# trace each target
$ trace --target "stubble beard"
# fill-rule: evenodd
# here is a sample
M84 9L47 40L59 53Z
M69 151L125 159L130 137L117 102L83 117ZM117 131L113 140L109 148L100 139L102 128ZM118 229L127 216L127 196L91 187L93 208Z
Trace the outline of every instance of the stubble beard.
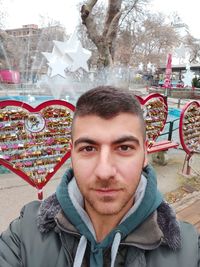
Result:
M121 190L119 194L123 193L123 199L120 195L119 197L120 201L115 197L109 196L96 197L85 196L85 206L89 208L91 211L91 209L96 213L102 216L107 216L118 215L127 205L129 203L133 204L134 197L132 193L128 193L127 190L123 189L124 190Z

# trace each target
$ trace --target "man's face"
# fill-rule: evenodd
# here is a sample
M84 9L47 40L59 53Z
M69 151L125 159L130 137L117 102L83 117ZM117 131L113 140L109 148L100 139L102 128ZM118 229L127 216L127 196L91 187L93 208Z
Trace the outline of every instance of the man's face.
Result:
M98 116L92 115L81 117L76 117L73 126L72 147L71 156L74 173L77 183L85 201L85 208L89 215L117 215L121 218L128 211L133 204L134 200L134 194L140 180L142 169L146 164L146 149L140 120L134 115L126 113L122 113L117 116L110 119L103 119Z

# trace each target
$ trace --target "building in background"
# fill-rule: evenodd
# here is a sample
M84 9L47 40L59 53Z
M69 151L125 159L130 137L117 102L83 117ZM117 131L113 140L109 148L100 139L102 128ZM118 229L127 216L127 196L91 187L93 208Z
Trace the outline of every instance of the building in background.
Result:
M20 74L20 79L23 84L28 82L35 83L42 75L47 73L48 66L46 60L42 54L45 50L47 52L52 50L53 46L53 40L63 41L65 34L65 28L59 25L51 25L47 27L40 28L35 24L28 24L21 27L22 28L9 29L5 30L4 33L2 42L3 46L2 53L0 60L0 70L9 70L18 71Z

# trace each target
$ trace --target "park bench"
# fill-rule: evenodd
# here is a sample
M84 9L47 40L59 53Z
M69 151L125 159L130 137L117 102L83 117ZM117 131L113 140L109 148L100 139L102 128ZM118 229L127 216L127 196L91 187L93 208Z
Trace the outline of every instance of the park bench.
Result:
M164 140L160 141L154 142L152 146L147 149L148 154L152 154L152 160L157 163L161 165L166 165L168 161L168 157L166 152L169 150L167 149L176 148L179 146L179 143L171 141L172 140Z

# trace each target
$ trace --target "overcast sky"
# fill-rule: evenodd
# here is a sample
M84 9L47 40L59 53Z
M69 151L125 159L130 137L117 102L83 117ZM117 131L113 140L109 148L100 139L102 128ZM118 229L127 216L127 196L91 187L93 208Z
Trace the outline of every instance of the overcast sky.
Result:
M16 28L20 27L25 24L40 24L39 15L41 15L52 18L61 22L66 28L68 33L72 33L79 19L79 16L77 8L77 3L81 1L79 0L17 0L2 0L3 6L6 11L8 15L7 19L6 28ZM195 37L200 39L200 29L199 25L200 7L200 1L198 0L182 1L184 0L152 0L151 6L154 11L159 11L168 15L177 12L182 19L189 27L191 34Z
M72 33L78 22L79 18L78 10L77 7L77 3L81 0L21 0L2 0L4 9L6 7L7 16L6 27L9 28L17 28L23 25L28 24L41 24L40 15L59 21L64 25L69 33Z
M159 11L167 15L171 14L176 11L184 23L186 23L189 27L190 33L195 37L200 39L200 29L199 25L200 17L200 1L198 0L188 0L190 1L184 0L164 0L166 1L160 0L152 0L152 9L156 11Z

